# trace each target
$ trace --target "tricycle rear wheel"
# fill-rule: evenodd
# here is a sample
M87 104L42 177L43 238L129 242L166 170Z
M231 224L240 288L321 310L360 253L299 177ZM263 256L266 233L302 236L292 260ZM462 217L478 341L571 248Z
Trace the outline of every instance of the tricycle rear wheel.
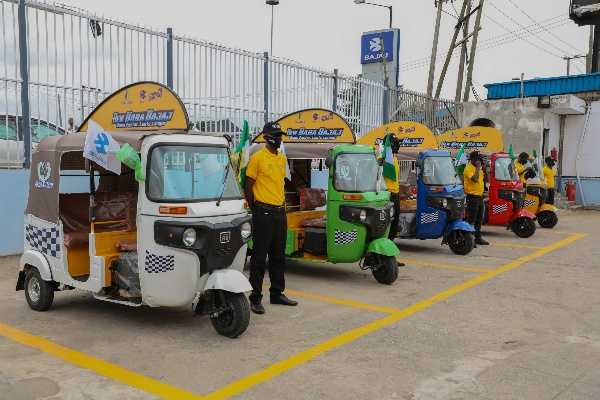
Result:
M529 238L534 234L536 230L536 226L533 220L529 218L522 217L517 219L512 223L511 227L513 231L518 237L523 238Z
M542 211L537 215L537 219L539 224L542 228L545 228L550 229L555 227L558 222L558 218L555 212L551 211Z
M396 281L398 276L398 266L396 258L391 256L387 256L375 255L375 260L377 261L377 265L372 265L372 273L374 277L379 283L384 284L390 285Z
M451 231L447 240L449 246L451 250L454 254L461 255L467 255L473 250L474 246L474 242L473 233L461 230Z
M236 293L224 292L223 294L225 299L224 310L211 315L210 318L212 325L219 334L231 338L236 338L245 332L249 324L250 316L250 308L248 300L243 293Z

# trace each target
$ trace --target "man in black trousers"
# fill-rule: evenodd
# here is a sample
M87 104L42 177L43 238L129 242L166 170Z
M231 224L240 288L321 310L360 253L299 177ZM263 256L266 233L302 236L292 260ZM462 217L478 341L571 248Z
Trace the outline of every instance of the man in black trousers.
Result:
M250 270L250 282L253 289L250 299L251 310L257 314L264 314L265 310L262 304L262 288L266 265L266 261L268 256L268 267L271 284L270 291L270 303L292 306L299 304L283 294L285 287L285 250L287 234L287 222L285 210L285 194L284 189L287 158L278 150L281 144L283 132L277 123L270 122L265 125L262 132L266 143L264 148L252 155L247 166L245 189L246 199L252 211L253 235L253 247Z

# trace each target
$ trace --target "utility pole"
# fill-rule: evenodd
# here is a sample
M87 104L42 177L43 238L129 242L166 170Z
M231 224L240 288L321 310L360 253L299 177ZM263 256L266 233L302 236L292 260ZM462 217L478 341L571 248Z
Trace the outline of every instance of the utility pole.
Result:
M594 25L593 46L591 65L591 73L599 72L599 67L600 45L600 25Z
M567 63L567 76L570 76L571 67L570 69L571 64L571 60L583 58L587 58L586 55L576 55L572 56L567 56L563 57L563 61L564 59Z
M431 99L433 92L433 88L435 76L435 70L439 37L440 26L442 14L443 6L445 0L437 0L436 3L437 9L437 13L435 26L431 57L430 61L428 83L427 90L427 94Z
M457 38L465 18L465 14L468 0L463 0L463 4L459 16L447 55L445 61L438 83L435 96L437 100L440 96L444 81L451 59L454 50L456 46Z
M455 98L455 102L460 102L461 98L464 75L464 72L467 54L469 20L468 16L463 25L463 35L459 65ZM464 0L468 2L466 12L469 16L471 11L472 5L472 0Z
M590 74L592 70L592 63L594 39L594 26L592 25L590 26L588 52L586 60L586 74Z
M481 22L484 4L484 0L480 0L477 12L470 52L469 58L469 62L467 70L467 75L463 98L463 102L468 102L470 95L470 91L473 85L472 84L473 71L475 63L479 32L481 29Z

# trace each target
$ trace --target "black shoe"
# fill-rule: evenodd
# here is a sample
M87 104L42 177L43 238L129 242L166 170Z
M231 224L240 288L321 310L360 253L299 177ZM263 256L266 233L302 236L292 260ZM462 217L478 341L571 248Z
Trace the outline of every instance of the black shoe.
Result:
M250 305L251 311L255 313L256 314L265 314L265 309L263 305L259 302L250 302Z
M270 299L270 303L273 304L285 305L290 306L297 306L299 302L289 299L286 295L282 294L276 295L271 295Z
M475 238L475 244L478 245L489 245L489 242L480 237L479 238Z

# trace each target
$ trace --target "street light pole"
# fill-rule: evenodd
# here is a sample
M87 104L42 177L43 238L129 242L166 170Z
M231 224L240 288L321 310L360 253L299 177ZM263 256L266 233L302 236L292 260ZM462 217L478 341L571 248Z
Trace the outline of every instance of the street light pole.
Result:
M567 76L570 76L571 68L570 69L571 64L571 60L583 58L585 58L588 56L584 55L575 55L573 56L567 56L563 57L563 60L567 61Z
M266 4L271 6L271 17L270 38L270 55L274 54L273 53L273 45L274 25L274 9L276 5L279 5L279 0L266 0Z
M356 4L364 4L381 7L386 8L388 9L389 13L389 28L392 29L393 23L393 6L389 6L375 3L367 2L364 0L354 0L355 5Z

